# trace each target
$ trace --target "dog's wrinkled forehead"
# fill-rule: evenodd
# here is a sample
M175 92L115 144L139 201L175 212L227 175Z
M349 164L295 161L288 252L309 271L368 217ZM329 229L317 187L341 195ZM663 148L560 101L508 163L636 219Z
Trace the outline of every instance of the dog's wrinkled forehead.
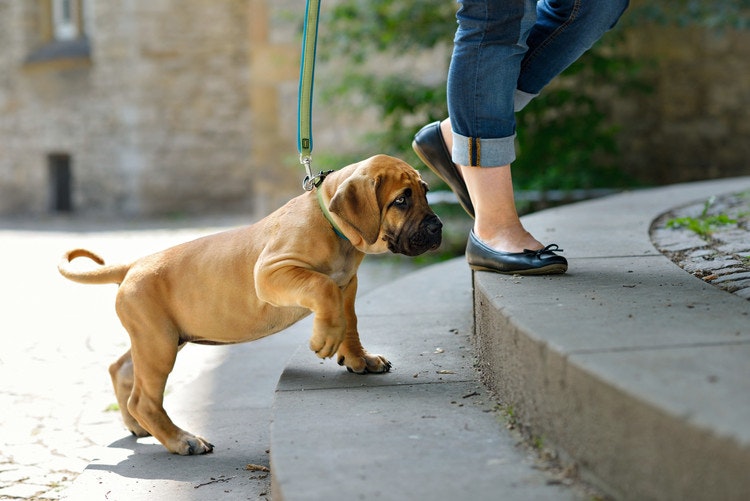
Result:
M396 179L394 179L396 186L393 186L396 190L407 187L411 188L414 195L420 197L425 196L428 190L428 186L426 182L424 182L419 172L408 164L404 164Z
M391 184L393 188L406 186L426 188L426 183L424 183L419 172L407 163L401 160L383 155L379 155L369 159L360 166L362 172L378 180L381 184L386 183Z

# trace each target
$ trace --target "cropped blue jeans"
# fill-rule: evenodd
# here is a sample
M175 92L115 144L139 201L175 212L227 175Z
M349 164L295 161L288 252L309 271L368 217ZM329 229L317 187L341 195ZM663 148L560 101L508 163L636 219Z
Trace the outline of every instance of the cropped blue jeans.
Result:
M467 166L500 166L510 164L515 158L515 112L521 109L555 77L577 59L616 24L628 5L628 0L458 0L460 7L457 13L458 27L448 77L448 107L453 133L453 162Z

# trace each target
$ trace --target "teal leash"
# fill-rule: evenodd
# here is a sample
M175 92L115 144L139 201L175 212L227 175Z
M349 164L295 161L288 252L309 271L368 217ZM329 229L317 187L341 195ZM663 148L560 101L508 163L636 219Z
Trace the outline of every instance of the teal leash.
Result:
M317 175L312 175L312 151L313 147L312 132L312 104L314 73L320 8L320 0L307 0L300 69L298 100L298 119L297 146L300 157L300 163L305 167L306 175L302 184L305 191L316 189L316 197L319 205L325 217L331 225L336 235L343 239L348 240L332 217L322 198L321 191L317 189L328 174L334 171L320 171Z
M300 162L305 168L306 176L303 182L303 187L306 191L310 191L321 183L325 176L322 172L313 177L312 170L312 151L313 147L312 132L312 104L314 73L320 9L320 0L307 0L303 37L300 70L298 101L298 123L297 146L300 156Z

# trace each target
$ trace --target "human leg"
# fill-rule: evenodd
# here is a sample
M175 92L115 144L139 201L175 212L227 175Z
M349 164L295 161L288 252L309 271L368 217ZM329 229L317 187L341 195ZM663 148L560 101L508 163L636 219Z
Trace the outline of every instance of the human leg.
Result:
M535 96L554 78L574 62L617 23L629 4L629 0L539 0L537 4L537 20L527 38L528 49L522 62L517 87L518 95Z
M539 0L536 7L536 20L526 38L528 49L524 54L514 95L514 110L524 107L519 101L538 93L552 79L576 60L616 23L628 5L628 0ZM538 249L544 246L525 230L521 224L516 212L513 194L511 170L509 163L498 168L474 169L461 164L460 169L475 208L476 218L474 229L476 235L492 248L509 252L519 252L525 249Z
M441 124L443 135L466 185L476 216L474 231L477 236L494 247L502 247L507 251L523 250L529 244L533 250L542 247L522 226L516 212L509 165L515 158L515 142L514 93L523 58L527 50L526 39L534 23L536 13L534 0L495 1L477 0L463 0L457 15L458 23L448 80L448 103L451 119ZM481 166L496 167L488 169L474 169Z
M514 161L515 118L513 112L519 110L556 76L576 60L618 22L630 0L517 0L513 1L473 0L459 0L461 7L457 14L458 23L448 80L448 103L452 126L454 147L452 152L454 163L469 166L504 166Z
M458 15L459 23L449 79L449 111L454 119L441 122L443 141L453 153L453 161L460 165L454 168L463 178L448 183L461 199L470 197L473 205L469 214L477 213L474 231L483 241L499 251L517 252L523 249L539 249L543 246L524 229L517 216L513 197L510 164L515 157L512 148L515 126L511 110L519 110L555 76L574 61L617 21L627 5L627 0L540 0L534 13L542 19L529 27L529 20L535 17L528 12L528 3L518 2L500 6L495 2L463 2ZM499 56L488 65L488 40L493 44L505 44L509 46L494 53ZM504 130L505 135L483 135L489 124ZM424 162L432 168L436 163L449 164L451 159L434 157ZM493 6L508 10L509 14L492 20ZM507 34L508 25L519 32L515 40ZM515 74L517 68L517 85L508 85L507 78ZM488 98L481 93L482 88L488 88L496 93ZM503 35L486 36L486 30L499 30ZM493 81L491 75L494 70L504 77ZM461 132L472 128L481 132L476 135ZM419 145L421 131L415 138L415 150ZM501 140L479 140L471 138L493 137ZM493 166L489 169L470 168L470 166ZM524 55L520 66L516 66L520 53ZM462 24L461 14L469 19ZM442 171L452 170L455 166L451 165ZM521 81L531 82L525 86L520 85ZM479 4L487 7L483 13ZM495 114L501 118L492 122ZM477 77L472 85L471 76Z
M536 16L535 0L459 0L460 7L456 15L458 23L448 77L448 107L452 125L451 151L453 160L457 165L489 167L508 165L515 159L514 141L515 135L514 96L522 61L527 50L526 39L534 24Z
M512 182L511 165L507 165L495 168L480 168L459 166L459 170L462 176L474 206L475 216L474 232L477 237L493 248L508 252L520 252L526 249L535 250L540 249L544 246L530 234L523 226L517 213ZM450 120L446 119L441 124L441 130L448 146L452 147L452 133Z
M514 101L516 84L526 50L526 38L533 26L536 14L535 1L525 0L509 2L464 0L457 14L458 25L448 82L449 109L452 120L442 122L441 128L451 148L453 160L458 164L475 210L474 234L491 247L508 252L520 252L526 249L538 249L544 247L523 228L516 211L511 175L510 164L515 158L514 139L515 135Z

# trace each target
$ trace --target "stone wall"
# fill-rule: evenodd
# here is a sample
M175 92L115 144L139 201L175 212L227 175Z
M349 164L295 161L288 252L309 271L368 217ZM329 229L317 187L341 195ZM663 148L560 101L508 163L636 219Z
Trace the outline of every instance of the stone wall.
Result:
M646 82L652 86L652 91L612 102L611 107L616 123L620 124L620 144L623 155L622 164L644 182L660 184L742 175L750 173L750 48L750 30L686 28L652 25L627 28L626 50L644 63L642 72Z
M42 213L50 209L50 181L48 155L64 153L71 156L73 208L86 213L127 214L252 210L272 207L298 184L291 169L282 167L295 150L294 131L288 134L288 145L279 139L280 97L277 89L296 85L297 49L295 31L287 28L285 40L271 40L267 24L284 2L253 0L174 0L86 1L89 54L36 59L34 55L50 46L47 22L49 2L1 0L0 5L0 191L0 213ZM283 113L297 112L286 105ZM278 17L279 26L286 22L283 15ZM279 57L267 57L275 51Z
M70 156L72 208L79 213L118 215L244 211L266 213L300 191L301 170L296 155L297 78L304 1L281 0L79 0L85 7L86 42L50 58L50 0L0 0L0 214L43 214L55 208L55 179L49 162L52 155ZM650 24L626 27L625 49L645 62L643 74L654 88L652 93L607 99L611 118L618 124L623 165L642 182L657 184L746 174L750 143L750 32L666 28ZM319 98L329 80L337 80L339 60L323 63L316 74L314 121L316 158L326 159L354 152L377 153L361 141L365 133L381 127L372 108L337 110ZM419 53L404 70L430 81L445 70L445 52ZM316 165L319 169L337 168L341 165Z

